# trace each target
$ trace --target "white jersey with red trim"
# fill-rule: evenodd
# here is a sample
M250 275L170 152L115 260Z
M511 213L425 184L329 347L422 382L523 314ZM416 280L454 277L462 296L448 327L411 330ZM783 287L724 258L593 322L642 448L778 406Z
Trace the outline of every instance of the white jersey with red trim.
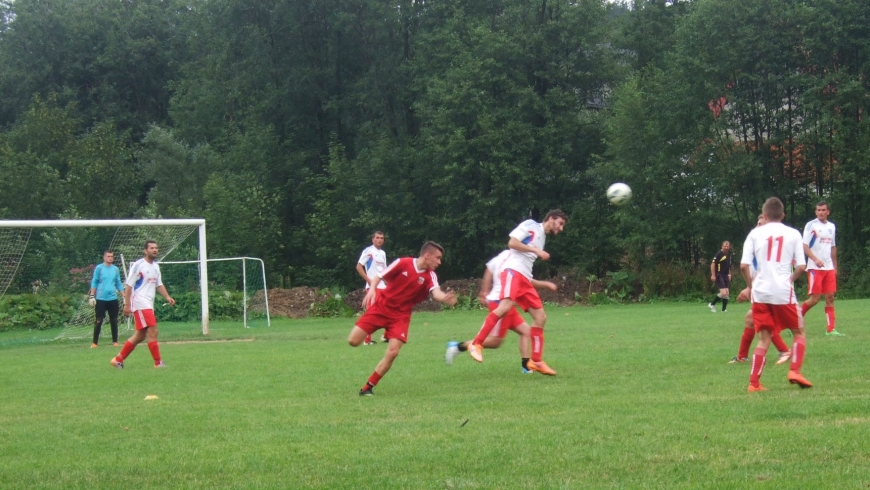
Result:
M518 225L509 235L527 245L543 250L545 243L545 232L542 224L530 219ZM502 270L509 268L523 275L531 280L533 276L532 273L533 265L538 256L532 252L521 252L511 249L507 259Z
M358 261L358 263L363 265L370 281L386 270L387 266L386 259L386 255L383 250L371 245L362 251L362 253ZM382 289L386 288L386 281L381 281L378 285L378 289ZM366 283L365 289L369 289L369 283Z
M492 275L492 286L490 291L486 297L486 301L499 301L500 297L500 292L502 287L500 277L501 272L504 268L504 265L511 252L510 250L504 250L498 255L486 263L486 268Z
M741 264L746 264L752 267L754 262L759 270L752 282L752 302L771 304L793 304L797 302L791 277L794 264L803 265L805 261L802 238L799 231L775 221L754 229L748 236L744 243Z
M156 293L156 288L163 285L159 265L155 262L150 263L143 258L134 262L131 266L125 284L132 288L131 297L131 311L152 309Z
M836 228L833 222L827 221L823 224L819 219L814 219L806 224L803 234L803 243L807 245L815 256L824 262L824 266L818 267L813 260L807 260L807 269L828 270L834 270L834 265L832 257L832 248L836 246L835 238Z

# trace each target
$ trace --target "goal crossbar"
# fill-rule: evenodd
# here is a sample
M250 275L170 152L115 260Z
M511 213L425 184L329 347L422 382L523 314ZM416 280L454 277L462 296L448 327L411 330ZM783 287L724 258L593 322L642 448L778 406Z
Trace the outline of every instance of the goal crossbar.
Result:
M202 331L205 336L209 334L209 316L207 258L205 219L123 219L91 220L62 220L0 220L0 228L50 228L71 227L144 226L197 226L199 242L199 270L201 289L202 317Z

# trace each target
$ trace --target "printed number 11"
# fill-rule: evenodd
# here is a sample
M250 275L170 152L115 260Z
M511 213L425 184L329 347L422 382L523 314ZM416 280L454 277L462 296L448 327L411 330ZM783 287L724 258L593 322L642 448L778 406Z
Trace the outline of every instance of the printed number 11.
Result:
M776 262L781 262L782 251L784 238L783 236L775 237L768 237L768 248L767 261L770 262L771 260L773 246L775 240L778 247L776 257Z

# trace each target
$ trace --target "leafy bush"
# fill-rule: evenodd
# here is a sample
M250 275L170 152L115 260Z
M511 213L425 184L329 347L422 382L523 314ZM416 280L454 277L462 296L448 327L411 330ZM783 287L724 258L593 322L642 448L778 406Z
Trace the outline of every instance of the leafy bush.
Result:
M698 299L705 298L710 294L712 285L709 279L709 267L697 267L687 263L679 262L661 263L652 268L645 269L639 272L645 298L692 299Z
M198 322L201 318L201 298L199 292L188 292L172 296L176 301L175 307L169 306L159 294L155 299L155 314L158 321L177 322ZM209 316L211 320L242 320L244 312L243 303L243 292L235 291L219 291L209 290Z
M355 316L355 311L344 302L340 292L333 294L328 290L323 290L319 292L330 296L324 302L316 302L312 304L309 310L309 315L314 317L337 318L347 318Z
M78 301L67 295L47 295L24 294L20 295L7 295L0 299L0 331L17 330L42 330L61 326L71 318L74 312Z

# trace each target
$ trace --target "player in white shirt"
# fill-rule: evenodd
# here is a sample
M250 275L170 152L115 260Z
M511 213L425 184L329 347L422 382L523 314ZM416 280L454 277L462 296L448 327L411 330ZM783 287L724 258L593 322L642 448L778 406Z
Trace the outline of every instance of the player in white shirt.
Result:
M772 333L790 328L794 338L792 360L787 378L790 383L796 384L807 389L813 385L799 373L804 358L806 345L802 317L793 286L805 269L805 260L802 238L800 232L781 223L785 216L783 203L777 198L773 197L766 200L761 211L768 223L751 231L744 244L741 262L741 268L752 303L752 317L759 340L753 355L748 392L767 390L759 383L766 360L766 354L772 339ZM758 266L755 278L750 271L754 262Z
M544 249L546 233L556 235L562 231L567 221L567 216L563 211L556 209L548 212L541 224L531 219L523 222L511 232L508 244L510 252L499 273L501 288L499 306L491 311L469 349L469 354L478 362L482 362L483 343L500 319L507 315L516 304L532 316L533 324L530 330L532 347L531 359L527 364L528 369L548 375L557 374L542 359L544 340L543 330L546 322L546 317L540 297L532 284L532 267L536 259L549 260L550 256Z
M730 360L729 364L749 362L749 349L756 334L751 308L746 314L744 318L744 329L739 346L738 355ZM790 361L791 353L778 331L772 332L772 342L781 354L776 363L778 365ZM739 294L737 298L737 302L744 302L749 301L749 289L745 288ZM756 228L765 225L767 222L763 215L758 215ZM757 264L754 261L750 270L753 279L757 273Z
M157 340L158 332L153 303L156 293L160 293L169 305L175 306L175 301L168 293L162 282L159 266L156 262L158 255L158 247L156 241L148 240L145 244L143 258L136 261L132 264L125 284L125 301L124 312L125 316L133 316L135 323L135 332L125 343L120 353L110 361L113 366L119 369L124 368L124 361L140 342L147 339L147 344L157 368L165 367L161 357Z
M827 219L830 213L830 207L824 200L816 204L815 214L817 218L806 224L803 235L804 250L807 258L808 298L801 306L804 315L819 302L821 296L825 295L825 312L828 336L842 336L846 335L836 330L834 304L834 296L837 289L837 274L838 266L836 240L836 226Z
M523 373L530 373L527 367L530 356L530 327L514 306L503 318L498 321L483 343L484 348L491 349L499 348L508 330L512 330L519 335L519 348ZM490 311L495 310L499 304L501 288L499 273L510 254L511 250L505 250L488 262L485 268L478 297L479 303L485 303ZM447 345L445 360L447 364L451 364L457 355L468 350L473 341L458 342L450 341ZM554 283L547 281L539 281L532 279L532 284L537 288L546 288L556 291L557 287Z
M384 233L380 231L375 231L372 236L372 245L365 248L362 252L355 268L362 279L366 282L365 289L368 290L375 277L386 270L387 266L386 254L382 249L385 239ZM364 345L374 345L370 334L364 340ZM377 286L378 290L386 288L386 282L380 281ZM387 342L386 338L382 336L382 341Z

